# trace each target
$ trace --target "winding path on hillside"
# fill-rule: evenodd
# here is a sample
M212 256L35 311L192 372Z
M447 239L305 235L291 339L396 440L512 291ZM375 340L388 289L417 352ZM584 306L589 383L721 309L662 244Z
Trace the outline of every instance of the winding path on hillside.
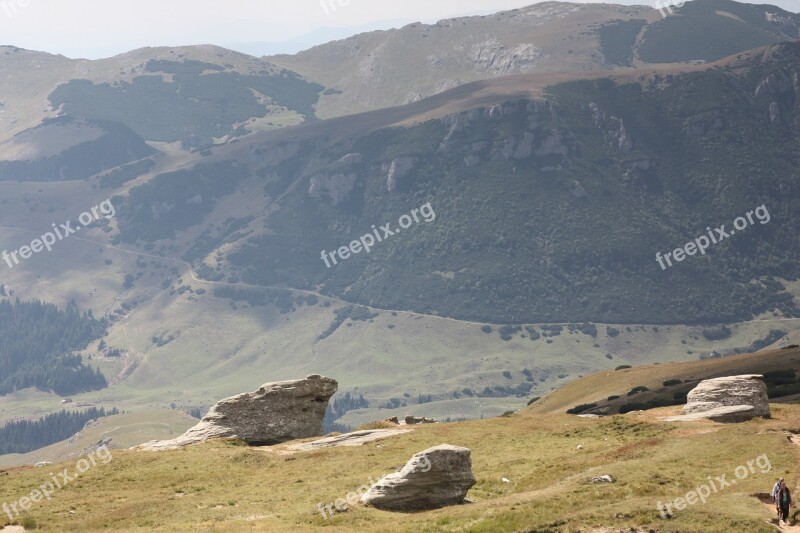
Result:
M246 288L260 290L269 290L288 291L309 296L313 295L321 299L345 305L358 305L375 311L392 312L416 317L420 316L457 323L482 326L482 325L503 326L509 323L500 323L480 322L453 318L419 312L382 308L357 302L351 302L340 298L328 296L315 291L286 287L204 280L197 276L191 263L177 258L168 257L127 249L92 239L70 236L69 239L94 244L122 253L151 258L157 260L173 262L185 268L193 281L204 284L218 286ZM736 322L737 324L800 321L800 317L787 318L754 319L745 321ZM6 229L41 235L41 232L13 226L0 225L0 229ZM563 322L545 323L534 323L534 325L567 325L573 322ZM673 326L681 324L635 324L641 326ZM620 324L611 323L591 322L593 324L601 326L615 326Z

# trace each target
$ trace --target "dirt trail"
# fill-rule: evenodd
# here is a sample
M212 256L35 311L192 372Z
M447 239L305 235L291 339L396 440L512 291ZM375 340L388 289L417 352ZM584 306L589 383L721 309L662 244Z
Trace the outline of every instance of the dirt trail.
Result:
M770 515L769 523L783 531L790 532L796 532L800 533L800 523L791 521L792 516L796 511L796 507L790 511L790 525L779 525L777 515L774 504L772 502L766 501L761 496L760 499L764 509L769 511Z

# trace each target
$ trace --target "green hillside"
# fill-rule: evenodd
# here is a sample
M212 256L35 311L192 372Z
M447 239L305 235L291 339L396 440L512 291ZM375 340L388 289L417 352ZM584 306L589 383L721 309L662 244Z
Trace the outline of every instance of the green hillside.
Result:
M785 44L713 70L651 78L640 83L615 83L609 80L581 81L550 86L545 101L514 101L404 128L384 128L364 136L329 140L307 127L308 140L288 145L279 135L251 148L249 163L252 187L272 200L268 211L247 224L248 232L210 228L201 218L192 218L200 235L192 250L207 249L204 261L195 261L200 276L259 285L313 289L357 303L485 322L518 324L547 322L712 323L745 320L769 311L796 317L796 305L779 278L795 280L800 258L796 247L786 246L800 226L797 209L797 166L791 155L798 130L798 89L779 83L800 69L800 44ZM436 219L422 220L360 254L327 268L320 251L336 250L387 222L397 230L400 217L426 204ZM132 189L127 199L120 198L121 212L134 212L142 197L169 198L177 206L187 205L197 193L164 176ZM724 224L730 231L736 218L752 212L737 234L670 268L655 259ZM123 215L118 223L122 240L155 243L142 219ZM227 196L242 169L232 169L214 185ZM223 164L229 156L222 152L210 160ZM158 226L166 236L171 224L165 219Z
M637 51L642 61L649 63L666 63L695 60L714 61L747 50L776 43L800 38L800 15L787 12L774 6L746 4L728 0L694 0L685 3L680 9L675 10L675 15L667 16L647 26Z
M63 395L100 389L107 385L105 377L96 369L85 363L77 352L103 334L103 325L91 315L79 311L76 304L72 302L63 310L53 305L34 300L29 302L0 300L0 396L30 387Z
M776 350L767 350L752 354L746 354L681 363L644 365L619 369L593 374L572 382L547 395L529 407L535 413L560 413L571 409L575 412L605 412L609 414L634 410L685 404L686 394L702 380L726 376L750 374L764 374L770 400L776 402L796 402L800 388L795 377L795 372L800 366L800 350L795 347ZM584 408L575 409L578 405Z
M193 61L151 61L145 65L145 73L124 84L94 84L88 80L72 80L56 88L49 97L52 106L70 115L91 119L113 120L127 125L147 140L170 142L181 141L189 148L212 144L215 137L238 136L248 133L246 127L236 125L268 114L263 99L267 98L276 105L297 111L304 118L314 118L313 108L323 87L306 82L291 72L271 73L266 69L254 75L243 75L237 72L225 72L225 67ZM171 74L171 81L165 81L159 73Z
M74 180L87 178L104 171L154 155L158 152L148 145L127 126L106 120L84 120L66 116L46 120L40 126L21 132L0 146L0 180L42 181Z
M187 150L233 139L251 132L277 129L315 118L314 106L324 88L267 61L215 46L200 46L144 48L109 58L94 60L76 59L8 46L0 46L0 68L11 74L5 78L0 101L3 111L0 115L0 159L4 159L1 144L18 134L41 125L47 118L68 117L121 124L146 141L165 143L181 143L177 146ZM38 149L48 150L55 139L37 144ZM108 147L104 145L94 158L102 158Z

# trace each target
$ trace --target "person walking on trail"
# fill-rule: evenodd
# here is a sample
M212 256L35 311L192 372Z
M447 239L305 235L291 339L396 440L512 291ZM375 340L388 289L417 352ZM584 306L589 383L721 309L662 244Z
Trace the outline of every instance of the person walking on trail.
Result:
M780 490L782 481L783 483L785 478L778 478L772 490L771 495L778 515L780 518L780 507L778 499L778 494Z
M785 482L781 482L781 486L778 495L780 514L779 523L781 519L785 525L788 525L789 509L794 506L794 502L792 500L791 494Z

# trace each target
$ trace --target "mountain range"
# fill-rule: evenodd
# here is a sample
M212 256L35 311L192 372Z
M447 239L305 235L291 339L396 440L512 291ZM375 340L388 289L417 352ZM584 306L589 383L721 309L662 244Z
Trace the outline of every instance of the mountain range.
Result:
M667 16L652 7L548 2L512 11L367 32L290 55L255 57L213 46L145 48L103 60L78 60L6 46L0 54L0 247L12 251L107 199L116 216L0 274L10 297L76 306L101 321L104 330L79 350L83 363L101 369L109 388L71 393L77 402L161 413L155 408L203 409L221 397L274 380L314 373L333 375L356 402L341 402L331 421L354 426L378 417L406 413L457 419L502 413L581 375L627 363L661 362L773 344L797 329L798 261L798 144L800 132L800 15L769 6L721 0L694 0ZM51 391L26 388L0 398L1 417L29 417L61 408ZM679 262L675 251L724 225L730 236ZM669 252L676 261L668 268L658 260ZM366 235L375 235L373 247L364 251Z

